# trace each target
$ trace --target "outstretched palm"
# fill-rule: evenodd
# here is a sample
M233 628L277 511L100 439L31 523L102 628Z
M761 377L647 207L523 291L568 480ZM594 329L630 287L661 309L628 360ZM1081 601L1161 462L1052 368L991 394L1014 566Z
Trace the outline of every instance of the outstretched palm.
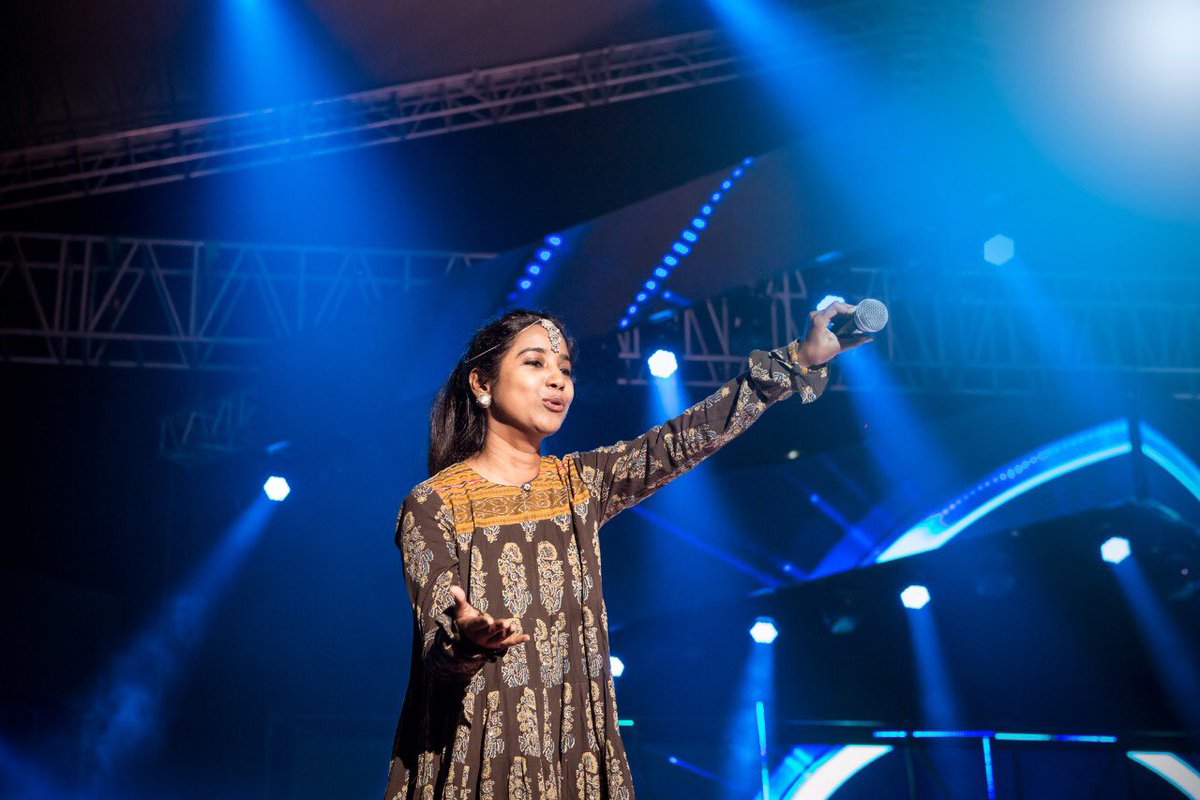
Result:
M452 586L450 592L455 601L454 617L460 633L481 647L494 649L507 647L529 641L529 635L521 632L519 619L515 618L497 620L485 612L482 612L470 604L463 589L457 586Z

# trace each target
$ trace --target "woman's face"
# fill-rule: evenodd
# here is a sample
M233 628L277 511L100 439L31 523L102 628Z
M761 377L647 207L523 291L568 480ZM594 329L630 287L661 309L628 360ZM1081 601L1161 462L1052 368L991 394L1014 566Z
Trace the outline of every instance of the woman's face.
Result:
M570 356L563 340L559 345L559 352L553 352L548 332L539 323L522 330L502 360L498 377L491 389L493 400L491 411L493 421L536 435L539 439L557 432L563 423L574 395Z

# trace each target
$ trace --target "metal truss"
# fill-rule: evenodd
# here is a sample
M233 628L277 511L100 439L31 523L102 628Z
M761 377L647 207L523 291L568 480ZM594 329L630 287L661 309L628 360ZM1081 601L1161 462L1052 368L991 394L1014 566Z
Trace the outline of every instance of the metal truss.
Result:
M739 78L761 70L764 62L781 69L820 57L810 52L757 53L753 62L728 39L712 29L429 80L395 85L338 97L237 114L204 118L21 148L0 153L0 209L34 206L56 201L122 191L235 170L550 115L681 91ZM850 12L862 3L838 3L821 12L826 16L834 15L841 31L830 35L846 46L880 34L876 21L860 22Z
M166 460L183 465L193 465L206 462L244 450L253 443L252 423L258 407L255 390L244 389L196 406L180 410L160 420L159 456Z
M644 357L661 345L670 347L679 358L681 380L689 386L717 387L743 370L750 349L779 347L802 334L809 310L835 286L855 297L876 297L889 305L890 323L873 345L887 364L889 380L898 391L987 395L1028 395L1086 376L1098 376L1113 389L1129 378L1149 382L1176 399L1200 399L1200 277L1189 275L1038 274L1036 288L1002 269L952 268L929 273L889 267L825 267L794 269L745 292L718 296L674 312L666 323L636 326L616 334L621 384L644 385L649 379ZM830 389L846 391L846 370L836 370Z
M493 254L269 245L0 232L0 362L201 370L254 370L262 350L287 337L341 317L356 303L373 305L389 294L421 290L454 271L491 258Z

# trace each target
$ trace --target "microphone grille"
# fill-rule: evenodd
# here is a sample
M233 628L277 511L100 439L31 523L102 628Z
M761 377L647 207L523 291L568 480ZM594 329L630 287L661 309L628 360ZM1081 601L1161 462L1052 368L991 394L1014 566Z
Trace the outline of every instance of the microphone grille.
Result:
M868 298L862 300L857 304L854 314L854 321L857 329L865 333L876 333L886 326L889 317L887 307L879 300Z

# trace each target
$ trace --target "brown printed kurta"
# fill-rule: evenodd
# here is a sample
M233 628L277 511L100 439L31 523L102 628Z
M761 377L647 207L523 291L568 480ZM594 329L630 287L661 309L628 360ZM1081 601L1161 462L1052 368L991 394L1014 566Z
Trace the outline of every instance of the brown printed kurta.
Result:
M633 800L633 786L621 738L609 657L607 613L602 596L599 527L694 466L748 428L768 405L798 392L804 402L814 401L827 383L827 368L805 370L796 365L794 341L789 347L750 353L749 369L679 415L636 438L587 452L542 457L538 476L525 486L496 485L460 461L417 485L402 502L395 534L414 611L414 640L410 681L393 748L385 800L505 800ZM463 587L472 605L498 618L516 617L532 639L497 655L483 651L459 635L453 620L452 584Z

